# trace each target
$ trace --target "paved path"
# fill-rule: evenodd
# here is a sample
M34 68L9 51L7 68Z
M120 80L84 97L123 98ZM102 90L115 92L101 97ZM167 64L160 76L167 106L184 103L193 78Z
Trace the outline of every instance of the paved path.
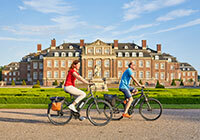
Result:
M63 126L57 126L50 124L46 115L46 110L42 109L0 109L0 140L8 140L12 139L19 140L27 139L38 140L55 140L53 139L62 140L74 140L78 139L85 140L103 139L114 140L127 140L131 139L140 140L200 140L200 109L188 110L176 110L168 109L164 110L162 116L156 121L146 121L136 112L131 119L124 119L120 121L111 121L108 125L101 127L97 127L92 125L87 119L82 122L77 120L72 120L67 124ZM86 114L82 113L83 117Z

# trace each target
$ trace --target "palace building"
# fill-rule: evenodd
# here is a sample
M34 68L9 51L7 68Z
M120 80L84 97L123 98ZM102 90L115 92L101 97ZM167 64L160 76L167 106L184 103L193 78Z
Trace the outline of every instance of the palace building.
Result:
M132 61L136 64L136 69L134 72L136 79L141 80L143 84L146 83L150 85L155 85L158 79L161 84L166 86L170 85L173 79L182 79L185 85L195 85L198 81L198 73L190 64L186 63L182 63L177 61L176 57L169 54L163 53L161 49L161 44L157 44L157 51L147 47L147 41L142 39L141 46L134 43L119 43L117 39L112 43L106 43L100 40L90 43L85 43L83 39L78 43L64 43L56 46L56 41L57 40L53 39L49 48L42 50L42 44L37 44L37 53L32 53L23 57L16 70L20 71L15 73L15 75L19 74L21 78L8 77L9 74L14 75L14 73L14 71L6 71L7 77L4 72L3 75L4 81L10 82L13 80L25 80L27 84L36 84L38 79L42 85L47 86L51 86L56 79L59 82L63 82L65 79L69 68L74 60L79 59L81 62L80 75L89 80L93 77L94 71L94 66L99 65L101 69L100 77L110 84L115 84L119 83L121 77L124 71L128 68L128 64Z

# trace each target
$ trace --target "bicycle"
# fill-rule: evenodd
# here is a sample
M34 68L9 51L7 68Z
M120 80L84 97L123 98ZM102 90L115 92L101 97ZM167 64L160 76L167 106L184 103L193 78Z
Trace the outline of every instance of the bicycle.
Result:
M72 118L73 117L76 119L82 120L80 114L81 109L85 107L86 104L90 101L90 102L87 108L86 113L87 117L92 124L96 126L103 126L109 123L112 118L112 108L110 104L106 101L104 100L98 99L97 100L98 96L94 97L91 86L95 85L93 84L89 86L90 93L86 96L87 97L78 103L76 108L78 112L75 112L69 109L68 107L73 101L72 102L68 102L64 97L51 97L50 99L53 101L57 100L57 102L62 102L61 109L56 111L53 111L52 108L52 102L48 105L47 116L51 123L57 125L63 125L69 122Z
M145 94L143 90L144 89L142 86L141 93L134 95L131 96L135 96L141 94L139 97L134 99L128 111L129 116L130 115L134 113L134 110L136 106L140 101L139 112L140 114L145 120L150 121L156 120L161 116L162 112L162 105L158 100L153 98L149 98L147 94ZM109 102L111 104L113 111L113 115L112 119L115 120L120 120L123 118L122 113L123 115L126 104L126 98L125 100L119 99L120 98L116 95L112 95L106 94L104 96L105 100Z

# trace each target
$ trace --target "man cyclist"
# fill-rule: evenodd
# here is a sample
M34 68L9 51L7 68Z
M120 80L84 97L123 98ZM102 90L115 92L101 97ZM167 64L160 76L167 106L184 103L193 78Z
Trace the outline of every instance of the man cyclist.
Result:
M133 101L133 97L132 96L133 94L137 94L138 90L136 88L129 86L129 85L132 77L133 80L138 86L143 87L145 86L143 85L141 85L135 78L133 73L133 69L134 71L136 67L134 63L132 62L130 62L128 66L129 68L123 73L119 86L119 90L123 92L128 102L126 104L124 112L122 115L124 117L130 118L131 117L128 113L128 110L130 106Z

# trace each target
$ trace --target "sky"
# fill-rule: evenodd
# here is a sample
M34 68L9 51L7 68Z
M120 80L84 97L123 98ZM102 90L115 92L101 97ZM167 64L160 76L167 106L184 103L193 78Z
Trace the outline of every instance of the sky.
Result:
M141 40L147 40L147 44L149 48L156 50L156 44L162 44L162 52L168 53L176 57L179 62L186 62L190 64L200 73L200 48L199 44L200 38L200 0L1 0L0 15L0 66L6 65L12 62L17 62L21 61L22 57L30 53L37 52L37 44L42 44L42 49L50 48L51 39L56 38L56 44L59 45L65 42L80 42L80 39L84 39L86 43L90 43L98 39L99 39L107 43L113 43L113 40L117 40L121 43L133 42L141 46Z

